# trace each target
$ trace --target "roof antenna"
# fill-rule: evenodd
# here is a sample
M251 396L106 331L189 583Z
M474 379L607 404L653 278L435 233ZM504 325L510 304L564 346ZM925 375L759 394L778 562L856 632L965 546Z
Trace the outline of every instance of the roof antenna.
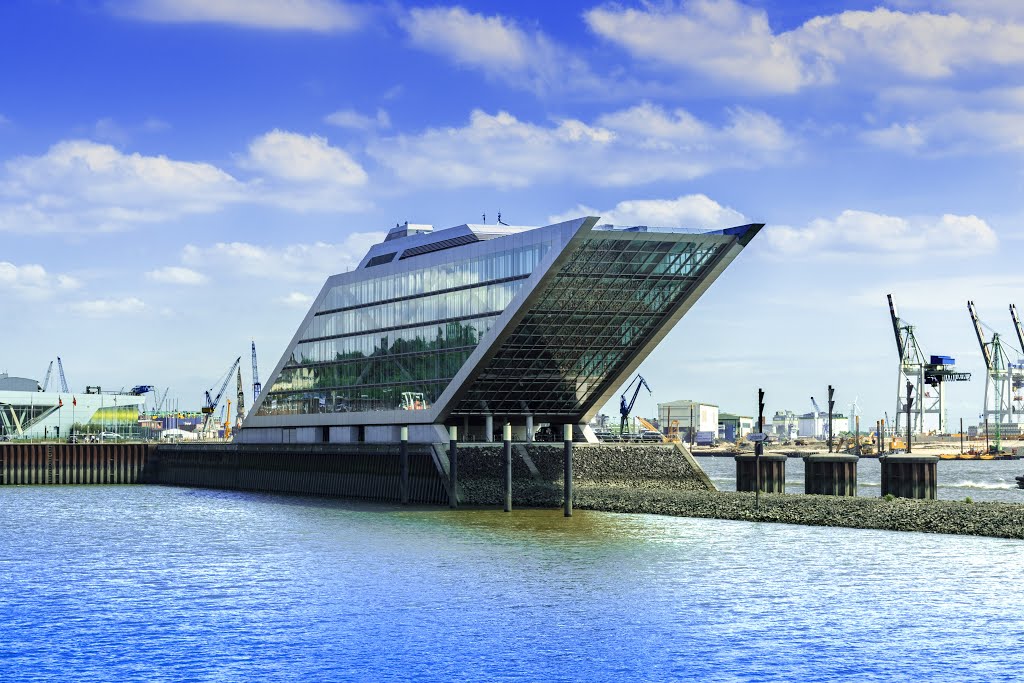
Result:
M501 218L501 213L499 210L498 215L498 224L507 226L508 224L503 222Z

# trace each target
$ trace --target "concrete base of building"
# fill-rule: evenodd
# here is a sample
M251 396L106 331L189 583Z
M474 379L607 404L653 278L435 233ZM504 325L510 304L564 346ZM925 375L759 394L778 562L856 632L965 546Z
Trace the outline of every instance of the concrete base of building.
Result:
M159 446L145 475L144 483L325 496L398 503L402 499L399 443L390 444L216 445L187 445ZM447 504L447 457L430 445L409 444L409 502L425 504Z

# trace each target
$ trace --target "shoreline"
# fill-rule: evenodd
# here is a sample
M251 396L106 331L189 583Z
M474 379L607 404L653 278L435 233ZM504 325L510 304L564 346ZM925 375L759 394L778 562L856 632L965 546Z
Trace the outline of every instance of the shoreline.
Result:
M979 536L1024 540L1024 503L975 502L932 500L864 498L798 494L761 494L760 511L754 509L754 494L749 492L689 491L662 489L639 490L620 486L578 485L574 497L574 508L607 512L778 523L814 526Z

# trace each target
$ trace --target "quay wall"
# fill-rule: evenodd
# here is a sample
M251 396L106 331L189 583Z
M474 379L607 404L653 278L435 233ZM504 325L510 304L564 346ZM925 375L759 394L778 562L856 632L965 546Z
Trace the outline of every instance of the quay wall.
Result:
M178 444L159 446L142 482L154 484L339 497L386 502L400 500L400 453L398 444L308 444L296 445L232 444ZM447 481L430 445L409 443L409 500L414 503L447 504Z
M154 447L146 444L128 444L108 443L86 444L37 443L27 444L0 442L0 485L60 485L83 484L138 484L154 452Z

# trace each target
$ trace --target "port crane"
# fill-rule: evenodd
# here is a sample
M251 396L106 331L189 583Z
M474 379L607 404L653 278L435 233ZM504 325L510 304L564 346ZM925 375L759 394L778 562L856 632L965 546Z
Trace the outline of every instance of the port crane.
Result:
M155 412L158 413L160 412L165 402L167 395L169 391L169 387L167 387L159 399L156 403L155 408Z
M821 433L826 441L828 436L827 414L822 411L813 396L810 397L814 410L813 415L814 429L817 433L817 420L821 417L823 425ZM814 434L815 438L818 438L818 434Z
M46 392L48 389L53 367L53 361L51 360L46 371L44 380L41 387L41 391Z
M253 398L254 405L261 391L262 385L259 380L255 342L252 341L251 349L252 363Z
M212 426L213 416L221 400L233 374L240 363L241 357L237 357L225 375L215 396L211 396L211 390L205 391L205 401L201 410L204 415L203 422L199 433L205 436L209 431Z
M652 392L647 382L641 375L637 374L635 378L626 386L620 398L620 413L621 417L620 430L620 434L625 434L629 416L630 415L641 388L646 388L650 395ZM636 386L631 397L627 402L627 393Z
M57 359L60 383L61 383L61 391L64 393L69 393L69 388L66 379L61 358L59 355Z
M899 364L897 384L895 422L892 433L901 434L900 420L906 419L907 409L906 385L909 381L914 388L911 417L911 433L920 434L924 432L926 415L936 415L938 419L938 432L948 433L945 403L945 382L970 381L971 373L957 371L953 357L942 355L932 355L926 359L916 338L915 327L898 316L892 294L887 294L889 309L899 357ZM934 397L925 387L936 388Z
M1022 396L1022 390L1024 390L1024 363L1010 364L1014 371L1011 383L1013 392L1013 401L1016 413L1019 415L1024 411L1024 396ZM1022 353L1024 353L1024 329L1018 316L1016 308L1014 304L1010 304L1011 317L1014 325L1020 347Z
M240 428L245 416L244 413L245 408L244 405L244 392L240 366L237 370L237 377L236 388L237 392L236 421L236 428Z
M994 418L995 440L995 449L999 450L1001 443L1001 425L1012 417L1013 410L1012 401L1012 381L1013 369L1009 362L999 333L992 331L991 340L987 341L973 301L968 301L967 305L981 350L986 369L986 381L983 413L981 417L985 420L986 428L990 417Z

